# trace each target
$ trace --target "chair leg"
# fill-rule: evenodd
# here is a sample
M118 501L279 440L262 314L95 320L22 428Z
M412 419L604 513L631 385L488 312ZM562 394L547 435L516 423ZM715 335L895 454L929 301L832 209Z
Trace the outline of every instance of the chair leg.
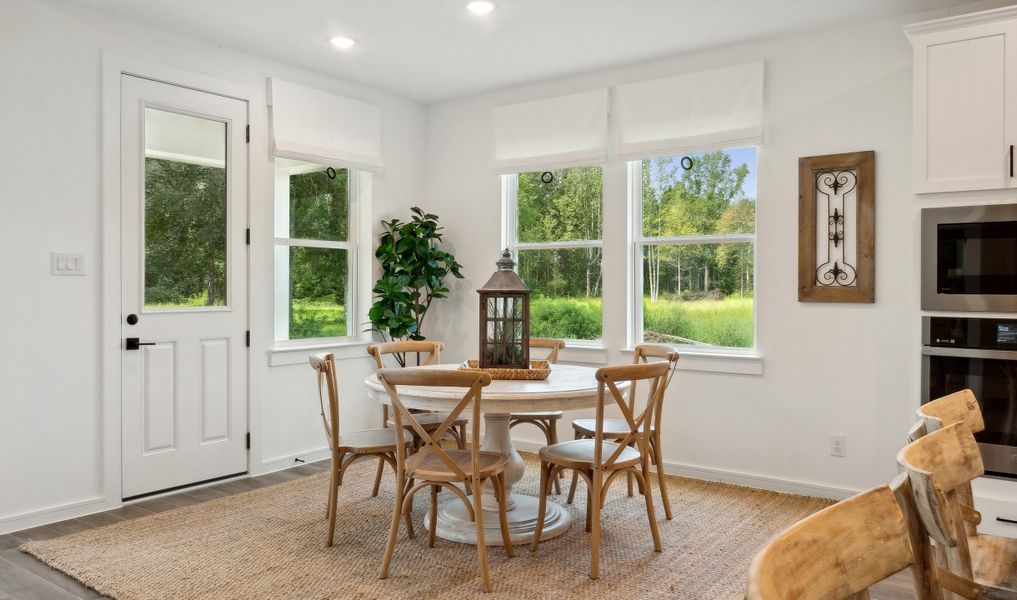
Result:
M430 508L430 520L428 536L428 543L429 547L433 548L435 544L437 515L437 498L439 486L431 486L430 491L431 491L430 498L431 503Z
M531 544L531 553L537 550L541 537L545 519L546 503L549 471L553 468L549 463L542 461L540 468L539 498L536 529Z
M465 448L466 426L461 424L458 428L457 445L458 449L462 450L466 449Z
M372 491L372 497L377 497L380 487L381 480L385 464L385 459L379 456L378 463L373 490Z
M478 554L481 573L482 587L485 592L490 592L490 576L488 562L488 555L484 533L482 495L479 491L483 488L479 480L473 480L474 488L479 492L473 495Z
M406 496L415 483L414 479L409 479L407 485L404 489L403 494L404 494L403 509L405 524L407 531L407 537L410 539L415 539L415 532L413 526L411 513L412 511L412 507L405 499Z
M388 578L391 563L397 538L402 509L403 496L406 490L404 482L397 480L395 504L385 553L383 559L383 563L380 571L379 578L384 579Z
M575 494L578 484L579 475L574 469L572 475L572 480L570 486L569 493L567 499L567 504L573 504ZM581 439L578 431L574 431L574 439Z
M514 557L514 550L511 539L508 524L507 515L506 492L504 471L495 477L494 481L499 507L499 518L503 541L506 552L509 557Z
M667 520L672 520L673 516L666 479L663 466L661 446L659 438L655 438L653 445L653 460L657 474L662 502Z
M328 531L327 544L330 548L333 545L336 520L338 488L338 470L337 463L333 461L330 478L328 503L326 515L328 522Z
M652 495L648 488L649 477L648 462L643 459L642 466L642 476L643 484L647 491L644 495L649 523L654 544L654 549L657 553L662 551L660 537L655 513L653 507Z
M592 473L593 486L588 491L590 511L588 518L592 523L591 532L591 570L590 577L595 580L599 578L600 562L600 552L601 520L600 516L601 506L602 480L602 472L595 470Z
M546 420L547 430L547 437L548 445L555 445L558 441L556 421L552 419ZM556 495L560 496L562 492L560 484L556 475L553 479L553 483Z
M593 506L592 502L593 490L587 481L587 490L586 513L585 530L588 534L592 532L592 522Z

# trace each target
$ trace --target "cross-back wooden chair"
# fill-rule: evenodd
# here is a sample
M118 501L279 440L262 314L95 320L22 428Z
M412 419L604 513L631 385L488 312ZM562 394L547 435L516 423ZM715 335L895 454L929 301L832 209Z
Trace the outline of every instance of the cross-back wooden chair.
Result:
M907 477L901 475L892 486L883 485L835 504L800 521L774 539L755 558L749 571L748 600L867 600L869 587L910 566L912 571L915 595L918 600L943 600L942 590L931 562L931 549L913 511Z
M330 473L329 496L326 514L328 521L327 545L333 546L336 518L338 489L341 485L344 473L351 463L359 459L369 457L377 457L381 468L387 463L396 471L396 448L400 442L392 429L366 430L340 434L339 397L334 356L330 352L309 355L310 366L316 371L322 421L332 456ZM381 472L379 467L378 477L371 497L377 496ZM327 407L324 398L327 390L328 401Z
M430 488L431 496L428 544L433 547L436 535L438 490L443 487L453 492L464 504L470 517L475 523L483 591L491 591L487 549L484 534L482 492L484 482L490 481L497 501L502 538L508 556L514 556L507 522L505 486L505 469L509 461L503 453L479 451L479 443L472 443L470 450L442 448L439 441L469 406L472 440L479 441L482 389L491 383L488 373L470 371L419 369L404 369L383 369L377 373L391 400L399 449L396 453L397 491L389 536L380 575L383 580L388 577L402 513L406 514L407 536L414 537L410 515L414 493L424 488ZM464 396L436 429L425 428L419 421L421 415L411 412L400 400L398 390L399 386L430 386L460 388L464 390ZM423 442L413 454L408 454L408 431L413 431ZM468 483L474 492L471 499L456 486L455 482Z
M909 432L909 441L914 441L932 431L936 431L954 423L964 423L973 434L983 431L985 427L982 412L974 393L968 388L939 398L922 405L915 411L919 419ZM977 527L981 522L981 514L975 509L971 482L967 481L958 487L957 492L968 535L976 535Z
M976 599L1017 599L1017 539L985 535L968 536L958 490L964 483L984 474L982 458L973 434L964 423L954 423L917 439L899 452L897 459L903 471L908 475L915 503L925 533L935 541L940 555L937 576L943 587L963 598Z
M510 430L517 425L527 423L536 426L545 436L547 445L558 443L557 423L562 417L563 411L540 411L542 412L512 413L509 426ZM529 348L549 349L544 358L551 364L557 364L560 350L564 349L566 345L565 341L559 339L541 338L529 338ZM556 478L554 485L556 495L561 493L560 484Z
M423 340L405 340L392 342L371 344L367 347L367 352L375 361L377 370L385 368L385 357L389 356L401 355L409 367L410 355L414 355L417 366L439 365L441 360L441 352L444 348L443 342ZM428 411L413 411L419 414L418 421L424 428L433 431L443 423L447 414ZM465 430L467 423L466 418L457 419L445 435L456 443L457 448L465 448ZM388 404L382 404L382 414L384 427L391 427L395 424L389 414ZM383 464L379 463L375 480L375 492L379 487ZM414 443L419 444L421 439L414 435Z
M588 487L587 500L587 531L591 531L591 579L599 578L600 564L601 511L610 486L619 475L632 474L646 492L644 498L655 552L661 552L661 544L649 486L649 466L652 460L649 427L662 403L666 381L671 371L669 362L652 363L605 367L597 370L598 396L595 431L592 439L581 439L563 442L542 448L539 452L541 460L540 486L537 524L531 551L537 551L543 529L547 497L550 491L550 483L562 469L572 469L584 479ZM628 401L618 389L618 384L624 382L634 385L641 380L649 383L649 397L642 411L632 411ZM604 435L605 410L609 404L620 409L628 432L622 437L610 439Z
M649 437L652 462L655 467L666 518L670 521L673 517L664 474L661 444L660 423L662 411L658 409L654 415L654 420L650 425L651 436ZM645 344L636 346L633 353L633 364L648 363L652 358L666 361L671 366L671 373L665 383L665 392L669 385L679 358L678 354L671 346ZM595 435L596 420L592 418L575 419L572 424L574 431L574 439L589 439ZM604 419L604 435L606 439L620 439L628 433L627 423L622 419ZM567 499L569 505L573 502L578 482L578 473L574 472ZM636 397L636 386L634 382L629 391L629 411L635 410ZM628 476L627 481L629 497L633 495L633 476Z

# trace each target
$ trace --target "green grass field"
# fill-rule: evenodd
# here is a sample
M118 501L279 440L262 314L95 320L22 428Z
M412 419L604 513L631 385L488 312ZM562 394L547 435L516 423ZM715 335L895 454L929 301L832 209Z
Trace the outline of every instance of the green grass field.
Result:
M345 307L330 301L318 301L299 299L294 299L292 303L289 339L300 339L347 336L347 329ZM166 309L193 308L205 306L205 296L201 295L173 303L146 303L146 308L153 309Z
M706 300L684 301L662 299L655 303L644 297L644 337L645 341L681 344L692 343L745 348L753 346L754 325L753 299L749 297L729 297L722 300ZM601 337L601 303L600 299L576 298L534 298L531 303L531 334L535 337L551 337L571 339L597 339Z

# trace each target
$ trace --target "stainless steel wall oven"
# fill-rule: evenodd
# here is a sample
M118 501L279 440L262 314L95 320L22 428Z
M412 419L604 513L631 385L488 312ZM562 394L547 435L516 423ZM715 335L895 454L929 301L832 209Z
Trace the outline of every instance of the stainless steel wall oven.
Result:
M922 320L923 347L922 352L922 403L967 388L973 391L981 407L985 423L985 430L975 435L982 453L986 471L993 474L1017 478L1017 319L950 317L927 317Z

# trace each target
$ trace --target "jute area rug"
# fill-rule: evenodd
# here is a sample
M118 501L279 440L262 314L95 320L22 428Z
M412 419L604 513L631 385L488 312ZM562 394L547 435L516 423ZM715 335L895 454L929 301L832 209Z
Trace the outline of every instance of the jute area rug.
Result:
M642 497L627 497L623 477L612 486L603 514L601 579L589 580L589 536L584 530L585 490L582 484L572 507L573 527L563 536L544 542L536 554L517 546L515 558L508 559L500 547L489 548L493 593L481 594L475 546L438 540L434 549L428 548L422 522L429 499L426 493L418 494L413 515L418 536L411 541L401 529L389 580L378 579L393 503L391 470L387 472L378 498L370 498L376 463L372 460L352 466L340 491L335 546L326 547L327 473L24 546L23 550L106 596L122 600L177 599L278 599L375 598L452 599L481 597L492 599L639 598L738 598L744 594L747 570L753 556L774 534L827 505L828 501L676 477L668 478L675 519L666 522L661 508L656 506L664 551L654 554ZM515 488L522 493L536 494L537 462L528 455L526 476Z

